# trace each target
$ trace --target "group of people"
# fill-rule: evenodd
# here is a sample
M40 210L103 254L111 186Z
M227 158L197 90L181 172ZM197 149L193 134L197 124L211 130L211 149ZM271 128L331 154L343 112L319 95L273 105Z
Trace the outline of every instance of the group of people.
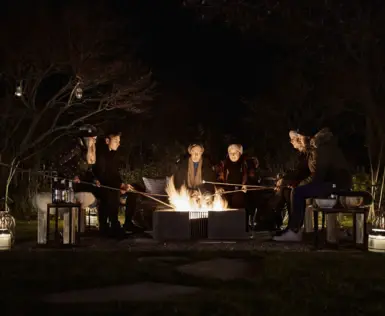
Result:
M352 178L346 161L332 133L327 129L323 129L313 136L297 131L290 131L289 136L292 145L298 152L298 162L296 167L277 181L275 188L269 188L268 203L263 207L269 209L266 216L257 215L260 221L264 220L268 222L267 229L276 230L275 241L300 241L305 211L305 200L310 198L327 196L337 190L350 190ZM120 175L117 151L120 145L121 134L117 132L107 133L102 141L96 146L96 129L91 126L82 131L78 141L69 154L60 159L59 173L64 177L74 179L74 191L91 192L99 201L99 224L101 235L121 236L125 231L138 232L144 230L131 222L135 211L136 195L132 193L137 187L123 182ZM229 145L226 159L215 166L204 153L204 147L199 144L193 144L188 147L188 155L178 161L173 176L175 188L180 189L183 185L192 192L227 193L222 196L227 199L230 208L245 208L247 212L246 227L249 227L248 219L256 211L261 213L261 191L250 190L248 186L254 186L260 183L257 173L259 165L258 159L246 157L240 144ZM118 215L121 194L128 194L124 227L119 224ZM283 209L288 209L289 221L286 229L279 230L283 220ZM105 187L117 188L113 190Z

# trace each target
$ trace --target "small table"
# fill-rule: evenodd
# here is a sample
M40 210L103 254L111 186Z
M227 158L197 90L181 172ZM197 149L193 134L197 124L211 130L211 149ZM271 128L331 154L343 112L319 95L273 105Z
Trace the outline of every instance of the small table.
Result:
M350 208L349 209L345 208L319 208L315 207L313 211L314 221L314 245L317 250L319 247L318 224L318 215L320 211L323 219L322 227L324 224L324 219L325 215L332 214L353 214L353 241L355 246L357 247L357 236L356 232L357 226L357 214L361 214L364 216L363 231L364 240L362 246L363 250L368 250L367 220L369 209L368 207Z
M55 210L55 229L54 244L60 244L60 236L58 230L59 209L65 208L69 210L69 223L70 221L69 230L69 242L68 246L73 246L74 244L78 244L80 241L80 235L81 213L81 203L51 203L47 205L47 219L46 240L48 245L50 242L49 234L50 236L50 210L53 209ZM77 211L78 219L77 231L75 234L75 240L73 240L72 231L72 209L75 209ZM67 246L63 244L61 245Z

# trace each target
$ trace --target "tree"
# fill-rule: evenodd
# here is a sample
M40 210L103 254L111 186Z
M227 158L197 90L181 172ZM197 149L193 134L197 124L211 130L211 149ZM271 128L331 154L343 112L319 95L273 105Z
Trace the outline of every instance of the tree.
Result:
M2 157L9 161L11 166L6 187L6 199L9 186L18 165L61 138L73 132L81 124L105 120L112 112L139 113L146 111L145 102L150 99L153 88L150 71L135 58L134 45L126 32L127 26L123 20L113 15L104 7L94 6L91 11L86 5L73 7L64 4L59 8L43 2L38 5L34 4L19 13L19 3L14 3L1 21L3 30L0 39L6 49L2 52L1 73L6 89L0 104L2 108L0 125L4 136L0 149ZM127 35L122 42L122 34Z

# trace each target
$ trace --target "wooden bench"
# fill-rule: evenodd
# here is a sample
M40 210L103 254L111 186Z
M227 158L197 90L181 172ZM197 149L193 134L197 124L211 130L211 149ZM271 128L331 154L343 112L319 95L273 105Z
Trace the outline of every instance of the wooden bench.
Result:
M356 248L360 248L364 250L368 249L367 221L370 205L372 202L372 197L370 193L363 191L337 191L333 193L339 197L363 197L363 201L362 206L358 207L346 208L341 205L339 201L337 203L334 208L321 208L315 205L313 209L314 231L314 245L316 249L320 249L319 236L318 221L320 212L322 215L322 226L321 231L323 231L325 227L325 217L335 214L351 214L353 218L353 242ZM363 239L362 244L357 238L357 229L358 215L363 215ZM331 246L326 239L325 246ZM334 246L338 247L338 237Z

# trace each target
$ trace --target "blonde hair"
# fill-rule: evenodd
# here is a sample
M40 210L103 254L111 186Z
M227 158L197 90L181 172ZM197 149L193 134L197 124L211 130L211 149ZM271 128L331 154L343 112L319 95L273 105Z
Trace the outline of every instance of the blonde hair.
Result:
M231 150L238 151L242 156L243 152L243 146L240 144L232 144L228 146L228 154Z
M204 147L202 145L196 144L192 144L190 145L189 145L188 149L188 153L191 154L192 149L196 147L200 147L203 154L204 150Z

